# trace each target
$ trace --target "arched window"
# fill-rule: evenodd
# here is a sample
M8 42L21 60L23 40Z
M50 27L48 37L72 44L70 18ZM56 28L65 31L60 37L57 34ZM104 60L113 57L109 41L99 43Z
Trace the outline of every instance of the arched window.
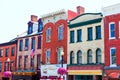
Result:
M90 48L87 53L87 63L90 64L92 63L92 50Z
M58 28L58 40L63 40L64 34L64 30L63 25L60 25Z
M82 64L82 52L79 50L77 53L77 64Z
M75 59L74 52L72 50L70 53L70 64L74 64Z
M101 63L101 49L98 48L96 51L96 63Z

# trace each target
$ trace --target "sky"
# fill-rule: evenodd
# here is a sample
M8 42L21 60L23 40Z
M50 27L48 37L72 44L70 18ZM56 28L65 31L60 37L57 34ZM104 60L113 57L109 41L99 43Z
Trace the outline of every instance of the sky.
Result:
M27 29L27 24L29 20L30 22L30 15L37 15L39 19L41 17L39 16L49 13L63 9L67 10L69 10L67 9L72 10L76 12L76 7L79 6L83 6L85 9L85 13L90 13L101 12L101 8L111 5L115 4L120 3L120 0L0 0L0 43L8 42L9 41L16 37L23 32L25 32Z

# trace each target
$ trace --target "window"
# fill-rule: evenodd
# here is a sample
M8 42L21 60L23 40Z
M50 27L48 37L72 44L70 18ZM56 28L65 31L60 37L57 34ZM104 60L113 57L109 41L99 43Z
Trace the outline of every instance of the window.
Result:
M25 39L25 49L23 50L28 50L29 40L30 39Z
M92 27L88 28L88 40L92 40L93 38Z
M33 36L32 41L31 45L32 43L31 48L31 49L35 49L35 38Z
M78 30L77 31L77 42L81 42L82 40L82 30L80 29Z
M32 59L31 57L31 68L34 69L34 55Z
M79 50L77 53L77 62L78 64L82 64L82 52Z
M88 64L91 64L92 62L92 50L88 50L87 55L87 60Z
M64 29L63 25L60 25L58 28L58 40L63 40L64 34Z
M38 26L38 32L41 32L43 29L43 23L41 19L39 19L38 22L39 23Z
M4 65L4 71L7 71L8 69L8 62L5 62Z
M49 48L46 52L46 64L50 64L50 51Z
M22 51L23 44L23 40L20 40L19 49L19 51Z
M24 69L26 70L27 69L28 57L29 56L24 56Z
M101 39L101 26L96 26L96 39Z
M51 38L51 28L48 28L46 31L46 42L50 42Z
M33 26L32 25L28 27L28 34L31 34L33 31Z
M57 51L57 62L60 63L61 63L62 57L61 58L61 53L63 50L63 48L58 48Z
M70 53L70 64L74 64L75 59L74 52L72 50Z
M14 65L14 61L10 62L10 71L13 71Z
M15 48L13 46L12 49L11 56L14 56L15 50Z
M74 31L70 31L70 43L74 43Z
M112 21L109 25L109 39L115 39L115 23L113 22Z
M98 48L96 51L96 63L101 63L101 49Z
M6 48L6 52L5 56L8 57L8 50L10 49Z
M4 56L3 55L3 49L0 49L0 57Z
M41 36L38 36L38 49L41 49Z
M40 62L41 64L40 59L40 54L38 54L37 57L37 67L39 70L40 66Z
M0 73L2 70L2 62L0 62Z
M116 48L110 48L110 60L111 66L116 66Z

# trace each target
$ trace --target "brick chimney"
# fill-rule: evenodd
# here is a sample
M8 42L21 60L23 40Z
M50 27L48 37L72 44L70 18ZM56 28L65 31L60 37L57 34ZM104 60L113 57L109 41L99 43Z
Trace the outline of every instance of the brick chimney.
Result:
M38 16L34 15L31 15L31 21L33 22L37 22L38 20Z
M85 11L84 7L80 6L77 6L77 13L79 14L83 14Z

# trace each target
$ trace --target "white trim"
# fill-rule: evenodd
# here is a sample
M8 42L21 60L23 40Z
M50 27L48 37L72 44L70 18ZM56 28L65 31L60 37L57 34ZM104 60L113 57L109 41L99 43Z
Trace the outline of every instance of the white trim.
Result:
M109 25L109 39L116 39L116 37L111 37L110 25L113 24L115 25L115 22L110 22ZM115 28L116 28L116 27L115 26ZM116 32L116 31L115 30L115 32ZM115 34L115 36L116 36L116 35Z
M111 47L110 50L110 67L116 67L116 64L112 64L111 53L111 49L115 49L116 51L116 48L115 47ZM116 53L115 54L116 56Z

